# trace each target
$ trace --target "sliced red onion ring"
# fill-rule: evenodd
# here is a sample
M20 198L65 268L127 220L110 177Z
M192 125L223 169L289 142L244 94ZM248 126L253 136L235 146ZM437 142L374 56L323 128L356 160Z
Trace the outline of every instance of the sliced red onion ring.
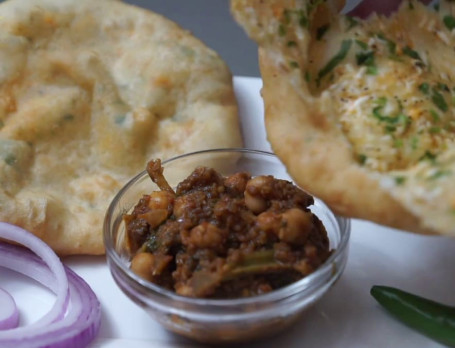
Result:
M16 304L14 300L9 293L4 290L5 289L0 288L0 330L10 329L18 326L19 322L19 313L17 309Z
M50 311L39 320L31 325L0 331L0 348L28 348L43 347L56 348L60 347L69 348L73 347L78 348L86 347L95 337L99 329L101 318L100 304L96 296L86 282L70 269L62 264L56 255L45 243L25 230L12 225L0 222L0 237L20 243L32 250L0 242L0 266L14 270L36 280L56 294L56 300Z

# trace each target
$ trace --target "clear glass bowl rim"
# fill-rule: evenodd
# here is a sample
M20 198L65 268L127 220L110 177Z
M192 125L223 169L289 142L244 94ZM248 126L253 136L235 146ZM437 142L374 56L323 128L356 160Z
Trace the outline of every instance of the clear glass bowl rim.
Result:
M332 273L331 279L339 276L340 269L333 270L333 263L342 256L347 250L351 229L351 223L349 218L341 217L332 212L325 203L319 200L333 215L337 222L340 229L340 243L327 261L311 274L292 284L265 294L250 297L234 299L208 299L194 298L182 296L159 286L140 277L130 270L115 250L113 235L110 229L110 219L115 218L113 215L116 205L124 194L143 177L149 174L144 170L129 180L125 186L117 193L109 205L104 219L103 232L106 254L125 275L144 289L153 292L154 295L162 296L169 300L191 305L202 306L226 307L251 304L266 303L283 300L285 298L296 295L297 293L312 290L314 285L323 285L316 281L328 272ZM240 148L220 148L192 152L173 157L162 162L163 167L170 162L174 162L180 159L213 153L239 153L256 155L274 158L279 160L275 154L266 151Z

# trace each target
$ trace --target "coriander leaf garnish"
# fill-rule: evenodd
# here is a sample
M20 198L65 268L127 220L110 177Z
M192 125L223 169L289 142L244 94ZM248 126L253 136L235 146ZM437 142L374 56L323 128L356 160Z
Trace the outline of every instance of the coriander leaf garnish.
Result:
M442 91L449 92L450 92L450 90L448 86L447 85L447 84L439 82L437 84L437 88Z
M389 52L390 55L395 56L396 54L396 43L386 37L385 36L383 33L378 33L377 36L379 39L385 42L388 48Z
M303 16L300 17L299 21L299 25L302 27L307 27L309 26L309 22L307 17L303 15Z
M374 101L374 103L382 107L384 107L387 103L387 98L385 97L380 97Z
M290 61L289 63L290 67L294 68L298 68L299 66L298 62L294 61Z
M339 64L344 60L348 53L352 45L352 40L343 40L340 49L336 55L330 59L324 67L319 71L317 79L317 83L319 83L321 79L329 73Z
M316 38L317 40L321 40L324 35L328 30L330 26L329 24L325 24L327 25L323 25L317 28L316 34Z
M427 150L423 156L419 159L420 161L425 160L427 160L431 162L435 162L437 157L437 155L432 153L431 152Z
M345 16L346 19L348 23L348 26L347 31L348 31L354 27L358 25L359 25L359 21L354 18L350 16Z
M126 115L117 115L115 118L115 122L118 126L119 125L123 124L126 119Z
M395 139L394 142L394 146L397 148L399 148L403 147L403 140L401 139Z
M290 47L296 47L297 45L296 41L291 40L287 42L287 46Z
M374 75L378 74L377 73L377 68L375 62L374 56L374 52L372 51L369 51L365 52L360 52L356 54L356 59L358 66L363 65L367 67L367 74Z
M387 125L385 128L385 131L388 133L392 133L396 131L396 126Z
M300 27L308 28L309 24L309 20L304 11L302 10L301 9L298 13L298 14L299 19L298 19Z
M445 112L448 110L448 106L446 101L443 95L435 88L433 88L432 91L432 100L435 105L442 111Z
M446 84L442 83L437 83L436 86L430 87L428 83L424 82L417 87L424 94L430 96L431 94L431 99L435 106L440 110L444 112L448 111L448 105L443 95L440 91L450 92L449 88ZM435 120L439 119L439 115L433 110L429 110L431 114Z
M402 176L396 176L394 179L396 184L399 185L403 185L405 183L406 179L406 177Z
M433 174L429 177L428 176L428 180L435 180L445 176L448 176L453 173L449 170L443 170L439 169Z
M418 87L420 91L426 95L428 95L430 91L430 87L428 83L425 82L425 83L420 84Z
M432 110L431 108L430 113L432 117L435 122L439 122L440 121L440 117L438 113L433 109Z
M308 0L306 6L307 14L311 14L311 12L315 9L321 4L327 0Z
M360 48L364 50L368 50L368 44L360 40L357 40L356 38L355 42Z
M66 121L70 121L74 120L75 116L74 118L74 115L70 114L66 114L63 116L63 120Z
M360 52L356 54L356 60L358 65L364 65L368 66L374 64L374 52L372 51L369 51L365 52Z
M448 30L452 31L455 27L455 17L451 15L447 15L443 17L443 21Z
M420 56L417 51L416 51L412 49L408 46L405 46L403 49L403 53L408 56L416 60L418 60L422 61L421 57Z
M378 73L378 69L376 65L371 65L373 66L368 66L366 71L367 71L368 76L369 75L377 75Z
M17 161L16 157L12 154L7 154L7 155L4 159L5 163L8 165L13 166Z
M403 124L406 128L411 122L411 119L407 116L401 112L397 116L392 116L384 115L381 113L383 109L387 102L387 99L384 97L380 97L376 102L377 106L372 111L373 116L382 122L388 123L385 129L389 132L395 131L396 129L395 125Z
M289 9L285 9L283 12L284 23L288 25L291 23L291 11Z
M308 84L311 80L311 75L309 71L306 71L304 77L305 75L305 80Z
M364 165L367 159L367 156L364 154L360 154L359 153L358 158L359 163L363 165L363 163Z

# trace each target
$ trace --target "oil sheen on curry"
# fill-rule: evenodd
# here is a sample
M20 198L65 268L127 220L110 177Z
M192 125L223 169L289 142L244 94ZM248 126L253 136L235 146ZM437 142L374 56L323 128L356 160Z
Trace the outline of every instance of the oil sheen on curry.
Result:
M123 215L127 233L127 245L132 255L131 268L138 275L158 285L184 296L206 298L230 298L245 297L263 294L293 283L316 270L331 254L327 233L321 221L310 211L309 206L313 204L313 197L290 182L269 176L253 176L243 171L225 177L212 168L198 167L173 190L164 177L160 160L151 160L147 166L148 174L161 190L144 195L130 213Z

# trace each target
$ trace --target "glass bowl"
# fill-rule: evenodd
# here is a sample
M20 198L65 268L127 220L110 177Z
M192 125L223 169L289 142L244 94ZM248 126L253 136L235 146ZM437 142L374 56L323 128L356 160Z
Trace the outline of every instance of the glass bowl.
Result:
M138 276L130 270L130 257L124 245L125 229L121 216L132 209L142 195L159 189L152 181L145 170L128 182L114 198L107 211L104 223L104 239L108 264L114 280L125 294L136 303L142 307L156 320L169 330L178 334L206 343L224 343L246 341L265 337L281 331L292 323L307 309L322 297L341 275L347 260L350 231L350 220L335 215L322 201L315 198L315 204L310 208L324 224L328 234L331 249L335 250L324 264L311 274L292 284L263 295L237 299L201 299L179 296ZM174 187L200 165L212 167L225 176L241 171L248 171L252 176L261 175L272 175L277 178L292 181L279 159L273 154L266 152L242 149L219 149L196 152L176 157L163 162L164 174L170 185Z

